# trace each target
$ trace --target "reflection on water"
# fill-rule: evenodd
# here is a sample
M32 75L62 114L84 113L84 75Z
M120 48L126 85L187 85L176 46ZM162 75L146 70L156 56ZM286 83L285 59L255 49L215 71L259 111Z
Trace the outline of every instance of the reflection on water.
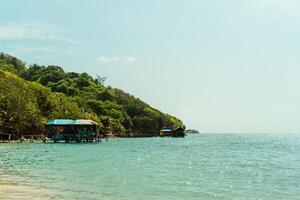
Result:
M52 198L61 199L298 199L300 195L300 135L293 134L287 135L253 135L231 134L201 134L180 138L159 138L117 139L97 144L6 144L0 145L0 174L0 180L5 181L5 172L8 177L14 176L18 183L52 193Z

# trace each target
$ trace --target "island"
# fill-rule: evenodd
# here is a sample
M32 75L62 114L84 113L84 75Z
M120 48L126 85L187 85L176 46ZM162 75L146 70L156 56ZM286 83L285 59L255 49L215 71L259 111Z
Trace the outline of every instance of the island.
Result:
M160 136L160 130L164 127L176 127L184 129L184 125L182 121L176 117L162 112L146 103L140 99L120 89L105 85L106 77L99 75L92 76L86 73L69 72L65 72L62 67L54 65L47 66L35 64L27 64L21 60L13 56L1 52L0 57L0 140L7 138L11 139L28 138L34 139L38 138L42 138L46 130L45 126L50 120L57 119L78 120L82 119L91 120L97 123L100 132L105 132L105 136L130 137L141 137Z
M188 134L196 134L201 133L197 130L193 129L189 129L185 130L185 133Z

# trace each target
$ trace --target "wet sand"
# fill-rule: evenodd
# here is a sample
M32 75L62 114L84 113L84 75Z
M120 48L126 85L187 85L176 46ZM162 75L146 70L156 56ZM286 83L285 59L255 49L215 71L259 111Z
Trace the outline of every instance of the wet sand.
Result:
M32 188L28 186L15 185L7 184L0 183L0 199L7 200L28 200L33 199L31 200L46 199L53 199L48 195L46 191L39 189Z
M49 191L45 189L40 189L26 183L15 181L14 177L8 175L0 174L0 199L3 200L39 200L44 199L42 200L55 199L60 199L60 198Z

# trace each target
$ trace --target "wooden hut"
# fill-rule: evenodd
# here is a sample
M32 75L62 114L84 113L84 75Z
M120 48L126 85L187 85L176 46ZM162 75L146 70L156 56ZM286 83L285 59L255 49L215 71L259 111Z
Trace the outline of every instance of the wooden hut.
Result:
M172 128L164 128L160 130L160 136L163 137L172 137Z
M50 120L46 125L46 129L47 131L46 136L51 139L55 142L63 141L68 142L72 141L79 142L87 142L100 141L100 135L98 129L98 124L95 122L91 120L80 119L80 120L58 119L53 119L55 120Z
M12 140L14 138L16 138L15 134L12 134L4 133L0 131L0 142L8 142Z
M169 128L165 128L161 129L160 134L161 137L185 137L185 132L184 128L180 127L167 127Z

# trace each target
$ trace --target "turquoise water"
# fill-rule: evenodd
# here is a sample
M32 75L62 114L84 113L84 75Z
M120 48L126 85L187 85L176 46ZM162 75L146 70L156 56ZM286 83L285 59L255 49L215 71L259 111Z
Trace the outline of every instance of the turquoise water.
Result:
M16 181L28 183L36 187L51 191L51 199L121 199L157 199L202 199L206 200L215 199L268 199L272 200L293 199L300 199L300 134L259 135L249 134L201 134L180 138L148 138L126 139L115 139L97 144L4 144L0 144L0 173L18 177Z

